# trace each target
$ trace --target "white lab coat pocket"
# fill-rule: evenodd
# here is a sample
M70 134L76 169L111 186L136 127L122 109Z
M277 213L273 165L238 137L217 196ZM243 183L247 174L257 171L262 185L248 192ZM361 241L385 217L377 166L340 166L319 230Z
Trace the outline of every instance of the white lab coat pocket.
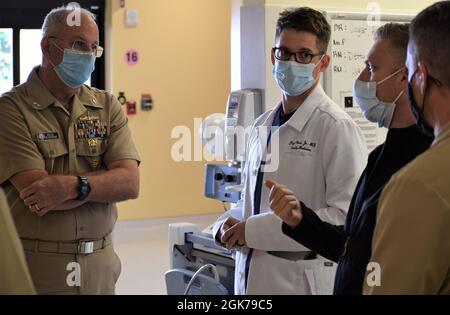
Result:
M265 252L255 250L253 253L252 262L250 267L246 293L249 295L281 295L306 294L302 292L297 292L303 281L302 276L298 271L296 262L274 256Z
M330 264L322 258L311 260L300 260L294 261L272 255L266 252L258 251L254 251L248 281L247 294L252 295L327 295L332 294L336 265L328 266Z
M305 273L309 288L310 288L311 294L316 295L331 295L333 292L334 282L337 265L321 257L317 259L313 260L305 261L309 266L305 269Z

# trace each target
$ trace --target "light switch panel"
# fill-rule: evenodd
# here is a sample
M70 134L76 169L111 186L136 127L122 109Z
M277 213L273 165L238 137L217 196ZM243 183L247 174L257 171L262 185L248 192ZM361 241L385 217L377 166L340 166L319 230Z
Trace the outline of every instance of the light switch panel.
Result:
M138 26L139 18L138 11L135 9L126 9L125 12L125 21L126 27L133 28L137 27Z

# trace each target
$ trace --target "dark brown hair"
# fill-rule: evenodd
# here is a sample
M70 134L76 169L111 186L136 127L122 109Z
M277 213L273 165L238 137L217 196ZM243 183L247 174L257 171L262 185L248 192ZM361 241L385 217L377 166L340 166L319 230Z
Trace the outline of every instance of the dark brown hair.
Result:
M422 11L415 17L411 23L410 29L411 37L411 42L416 49L418 60L425 62L431 75L440 81L449 88L450 86L450 1L442 1L433 4Z
M297 31L303 31L311 33L317 36L317 45L321 52L326 53L330 41L331 33L331 27L323 14L316 10L306 7L299 8L286 10L281 13L277 23L276 36L276 40L278 40L281 34L284 29L293 29Z

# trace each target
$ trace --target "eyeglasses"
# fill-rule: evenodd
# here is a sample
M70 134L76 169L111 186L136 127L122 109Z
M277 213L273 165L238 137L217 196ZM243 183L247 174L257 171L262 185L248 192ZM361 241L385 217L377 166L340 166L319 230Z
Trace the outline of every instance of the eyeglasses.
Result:
M305 51L291 52L283 48L278 47L274 47L273 49L275 57L278 60L284 61L288 61L290 60L292 55L296 56L295 57L295 61L298 63L305 64L310 64L314 56L321 56L325 53L321 52L315 54Z
M104 50L104 48L100 46L95 44L89 45L84 41L82 40L75 40L68 43L71 45L71 49L76 51L93 54L96 58L100 58L103 54ZM48 38L53 38L61 40L63 40L63 39L53 36L52 36Z

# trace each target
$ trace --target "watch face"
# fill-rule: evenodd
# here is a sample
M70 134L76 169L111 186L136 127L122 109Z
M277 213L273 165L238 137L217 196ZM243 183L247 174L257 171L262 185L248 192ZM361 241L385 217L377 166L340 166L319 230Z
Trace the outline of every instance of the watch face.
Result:
M81 188L81 192L83 195L88 193L89 192L89 188L85 183Z
M87 179L83 177L79 177L80 182L79 183L79 195L77 199L80 200L84 200L89 194L91 190L91 188Z

